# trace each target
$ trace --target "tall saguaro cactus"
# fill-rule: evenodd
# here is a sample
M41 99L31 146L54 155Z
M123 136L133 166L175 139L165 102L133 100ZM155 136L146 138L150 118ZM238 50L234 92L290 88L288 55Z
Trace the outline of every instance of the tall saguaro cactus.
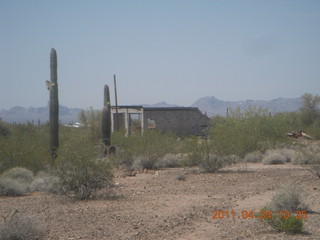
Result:
M102 112L102 140L105 146L105 153L109 152L108 151L108 149L111 143L111 109L110 100L109 87L110 86L106 85L104 87L104 104Z
M50 82L47 82L48 88L50 92L50 114L49 118L50 132L50 147L51 151L52 159L56 158L57 154L56 151L59 145L58 137L59 127L59 109L58 92L57 71L57 55L56 50L52 48L51 50L50 57Z

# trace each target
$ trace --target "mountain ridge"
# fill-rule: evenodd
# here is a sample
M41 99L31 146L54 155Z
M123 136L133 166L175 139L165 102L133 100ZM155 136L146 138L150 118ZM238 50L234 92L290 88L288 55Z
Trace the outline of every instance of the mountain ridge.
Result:
M35 124L41 123L41 124L49 121L49 107L31 107L25 108L20 106L16 106L7 110L3 110L5 109L0 110L0 120L7 122L16 123L25 123L29 122ZM66 124L78 121L78 115L83 109L77 108L69 108L65 106L59 105L59 118L62 124Z
M251 99L239 101L226 101L220 100L213 96L209 96L198 99L190 107L198 107L201 112L206 113L210 117L219 115L221 116L225 116L228 110L240 108L242 110L251 107L259 107L267 109L272 113L283 112L292 112L299 111L301 104L301 98L284 98L280 97L272 100L251 100ZM49 118L49 107L30 107L26 108L19 106L15 106L8 110L0 110L0 119L6 122L25 123L30 122L35 124L39 122L42 123L48 122ZM59 111L60 115L59 117L62 124L67 124L77 122L79 113L84 109L78 108L71 108L60 105ZM166 103L168 102L163 101L155 104L140 104L145 107L180 107L179 105Z
M209 96L198 99L191 105L194 107L198 107L201 111L206 113L209 117L214 116L220 115L221 116L226 116L227 110L240 108L241 111L250 107L255 107L267 109L272 113L283 112L295 112L299 110L301 106L301 97L297 98L286 98L280 97L275 99L269 100L251 100L251 99L239 101L224 101L220 100L213 96Z

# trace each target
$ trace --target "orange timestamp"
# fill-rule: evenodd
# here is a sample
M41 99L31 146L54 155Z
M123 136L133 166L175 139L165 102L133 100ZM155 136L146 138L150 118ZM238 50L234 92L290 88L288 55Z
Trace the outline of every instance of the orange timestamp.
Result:
M233 210L229 211L225 211L222 210L218 211L212 211L213 214L212 219L227 219L229 218L234 219L238 218L245 219L271 219L275 217L276 217L287 219L293 214L289 211L279 211L275 213L274 213L269 210L261 210L260 212L256 212L256 213L252 210L250 211L246 210L240 211L242 212L237 212ZM297 219L304 219L308 218L307 211L295 211L295 213L293 216Z

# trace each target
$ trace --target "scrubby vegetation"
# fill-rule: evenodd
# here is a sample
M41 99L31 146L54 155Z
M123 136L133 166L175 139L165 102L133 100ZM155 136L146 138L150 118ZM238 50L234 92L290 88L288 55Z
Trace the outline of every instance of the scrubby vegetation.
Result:
M3 219L3 223L1 224L0 225L0 240L37 240L44 239L43 230L36 226L36 225L31 219L26 217L22 217L18 210L14 208L7 216L1 215Z
M295 184L291 183L291 184L286 185L279 189L273 196L271 201L268 206L269 209L274 212L283 211L295 212L296 211L307 211L308 209L307 205L304 203L304 199L306 196L306 194L301 187L300 187Z
M16 167L8 170L4 172L0 175L0 196L22 196L27 194L30 190L30 185L33 180L33 174L31 171L24 168L20 168Z
M306 94L303 98L303 103L300 113L283 113L271 115L267 110L253 108L242 111L238 109L229 111L228 117L213 117L211 126L208 130L207 138L187 137L181 139L170 133L162 133L155 130L145 131L143 135L135 133L126 137L123 131L112 133L112 143L117 149L117 155L103 159L103 146L101 140L101 112L91 109L81 112L79 117L85 127L77 129L60 126L58 157L52 162L49 149L49 125L35 126L31 124L17 125L0 122L0 174L4 175L0 179L0 195L23 195L31 191L42 191L61 192L79 199L88 199L95 191L110 185L112 181L112 167L122 167L131 170L153 169L169 167L199 166L204 172L214 172L224 167L241 162L261 162L265 164L307 164L307 168L320 178L320 145L305 146L300 144L292 145L286 133L295 129L303 129L315 138L319 138L320 134L318 116L319 116L318 97ZM22 183L9 172L13 168L18 169L31 179Z
M295 234L302 233L303 229L303 222L301 218L297 218L296 215L291 215L287 217L282 216L281 217L279 213L270 213L270 215L262 220L266 221L271 227L280 232L290 233L291 234ZM264 211L268 212L268 211L265 207Z
M65 142L60 148L58 161L55 168L56 175L59 176L61 187L61 191L66 194L80 200L88 199L95 191L110 185L112 181L112 170L110 162L101 155L102 147L90 139L86 134L86 129L80 130L74 129L75 130L71 137L65 141ZM80 132L84 130L84 133Z
M268 205L264 208L262 210L267 213L265 217L261 218L269 224L275 229L282 232L291 233L301 233L303 230L303 221L308 211L308 206L305 204L304 199L306 195L302 188L293 183L281 187L273 196L272 199ZM299 215L297 211L300 213Z
M124 166L129 169L154 169L160 167L169 167L169 165L174 164L170 161L166 161L165 156L170 157L166 154L171 154L177 153L177 137L172 134L168 133L162 133L155 131L147 131L142 135L131 135L125 138L123 132L119 132L113 135L113 144L117 146L118 149L117 154L117 163ZM171 159L174 163L179 156L174 157L171 155Z

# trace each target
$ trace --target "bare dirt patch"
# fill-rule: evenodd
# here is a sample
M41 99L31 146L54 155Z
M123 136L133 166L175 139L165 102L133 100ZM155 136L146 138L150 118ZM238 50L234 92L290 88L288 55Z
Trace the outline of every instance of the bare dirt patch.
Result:
M320 239L320 181L308 171L299 166L285 165L268 166L257 163L255 164L248 164L246 168L239 166L223 169L216 173L202 173L197 169L190 168L168 169L138 173L134 176L128 176L123 172L117 170L113 193L106 198L86 201L73 201L63 196L44 193L37 193L24 197L0 197L0 213L4 215L15 209L19 209L19 214L27 216L35 221L44 231L47 239L65 239L69 240L82 239L120 239L191 239L298 239ZM243 219L241 215L242 211L259 211L271 198L274 192L284 185L292 182L302 186L308 194L305 199L313 213L308 213L308 217L304 222L304 234L292 235L277 232L258 219ZM212 219L214 210L234 211L237 216L221 219ZM177 176L183 174L186 180L178 180Z

